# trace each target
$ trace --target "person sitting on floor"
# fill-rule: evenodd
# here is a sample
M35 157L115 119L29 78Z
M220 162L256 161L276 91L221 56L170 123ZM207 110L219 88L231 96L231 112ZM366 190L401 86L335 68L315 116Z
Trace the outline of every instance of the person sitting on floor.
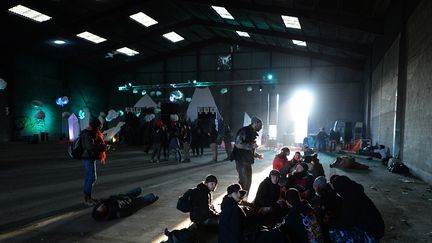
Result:
M302 162L296 165L294 170L288 177L287 184L286 182L285 188L287 189L292 188L296 188L301 194L301 198L306 200L310 200L314 195L313 184L314 179L312 175L308 172L308 168L307 164Z
M294 166L299 163L302 162L302 157L299 151L296 151L291 161L291 164Z
M275 227L288 235L290 242L300 243L307 242L323 242L320 224L319 223L313 209L311 207L306 201L301 201L300 198L299 191L294 188L290 188L286 193L286 199L287 203L291 206L289 213L285 216L282 222Z
M278 183L279 182L280 174L278 170L272 170L267 178L264 179L260 184L258 188L254 202L254 207L256 207L260 215L266 216L270 215L270 219L271 218L282 211L280 210L286 205L285 200L280 200L280 193L281 189Z
M311 173L314 178L316 178L320 176L325 176L324 168L323 167L318 158L318 153L317 155L316 153L311 156L311 160L312 166Z
M291 161L288 160L288 157L290 153L290 151L288 147L283 147L280 152L281 153L277 154L273 160L273 169L277 170L280 172L281 176L280 183L286 183L286 179L287 175L291 169L293 165Z
M224 197L221 206L221 212L219 222L219 232L218 243L239 243L244 242L244 234L246 214L239 205L241 199L246 193L239 184L232 184L227 187L227 193Z
M342 200L331 187L324 176L320 176L315 179L313 186L315 191L316 197L310 202L314 209L317 214L318 220L320 222L325 241L327 242L329 241L328 230L329 232L329 227L328 223L335 220L339 217ZM316 203L316 205L312 204Z
M340 216L334 220L330 220L331 229L329 235L332 242L377 242L384 234L384 222L380 213L372 201L364 192L363 186L351 180L346 176L338 176L333 179L332 185L335 191L342 198Z
M192 209L190 213L190 218L192 222L196 223L198 227L207 228L210 230L215 231L217 230L219 213L215 209L213 205L213 201L212 194L216 189L218 181L215 175L207 175L205 181L198 184L191 197L191 201Z
M112 195L107 199L101 200L93 209L92 216L95 220L100 221L109 220L111 219L125 217L130 215L142 208L158 200L160 198L151 193L141 196L142 190L143 188L139 187L132 190L125 194Z

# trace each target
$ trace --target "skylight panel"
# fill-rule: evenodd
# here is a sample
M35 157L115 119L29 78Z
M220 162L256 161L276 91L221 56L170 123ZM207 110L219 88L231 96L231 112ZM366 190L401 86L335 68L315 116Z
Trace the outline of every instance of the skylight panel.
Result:
M221 17L226 19L230 19L234 20L234 17L223 7L215 6L211 6Z
M162 36L169 40L175 43L176 42L180 42L178 41L184 40L184 38L175 32L170 32L165 34Z
M236 31L236 32L239 36L246 37L250 37L250 35L246 32L240 31Z
M158 22L149 16L143 13L143 12L139 12L137 13L129 16L129 17L139 23L147 27L157 24Z
M300 46L307 46L307 43L304 41L296 40L292 40L293 44Z
M106 41L106 39L99 36L91 33L87 31L83 32L76 35L81 38L97 44L102 42Z
M47 15L43 14L39 12L26 7L22 5L18 5L9 9L9 12L19 15L23 17L28 18L37 22L43 22L51 19L51 17Z
M299 21L297 17L287 16L282 15L282 18L285 25L288 28L301 29L301 26Z
M140 53L127 47L123 47L116 50L116 51L120 53L124 54L128 56L133 56L138 54Z

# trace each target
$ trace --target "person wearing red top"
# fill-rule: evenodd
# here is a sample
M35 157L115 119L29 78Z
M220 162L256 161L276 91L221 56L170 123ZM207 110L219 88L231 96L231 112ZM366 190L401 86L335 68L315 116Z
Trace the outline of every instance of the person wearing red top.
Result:
M276 155L273 161L273 169L275 169L281 172L284 167L288 165L290 165L290 160L289 162L288 157L290 153L290 151L288 147L283 147L280 153Z

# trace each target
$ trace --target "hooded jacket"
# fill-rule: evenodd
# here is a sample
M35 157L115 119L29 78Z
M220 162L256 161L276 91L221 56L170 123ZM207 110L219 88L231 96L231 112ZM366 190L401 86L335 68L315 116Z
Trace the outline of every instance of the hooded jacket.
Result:
M198 184L191 198L192 202L192 209L190 213L190 217L191 221L197 223L201 223L205 221L207 219L212 217L216 217L218 214L214 209L211 191L209 189L206 184L202 183Z
M261 182L257 191L256 197L254 203L255 206L262 207L274 207L278 206L277 201L279 198L280 192L280 188L279 184L273 184L270 177L267 177Z
M219 230L218 243L240 243L244 242L244 238L243 234L244 228L244 224L246 216L242 209L240 207L237 201L227 195L223 199L221 206L221 212L219 220Z

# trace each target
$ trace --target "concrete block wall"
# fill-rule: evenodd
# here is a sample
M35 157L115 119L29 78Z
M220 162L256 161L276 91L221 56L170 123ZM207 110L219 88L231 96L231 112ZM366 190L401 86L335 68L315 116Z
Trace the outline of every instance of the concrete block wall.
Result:
M373 144L377 143L382 144L392 149L394 133L395 112L396 92L398 76L399 39L396 39L393 44L373 71L372 75L371 104L371 119L370 123L371 129L370 133Z
M410 18L407 24L407 58L407 76L405 113L405 117L403 159L413 173L432 185L432 155L429 150L432 148L432 100L431 96L432 92L432 21L431 17L432 9L432 1L424 0L420 4Z

